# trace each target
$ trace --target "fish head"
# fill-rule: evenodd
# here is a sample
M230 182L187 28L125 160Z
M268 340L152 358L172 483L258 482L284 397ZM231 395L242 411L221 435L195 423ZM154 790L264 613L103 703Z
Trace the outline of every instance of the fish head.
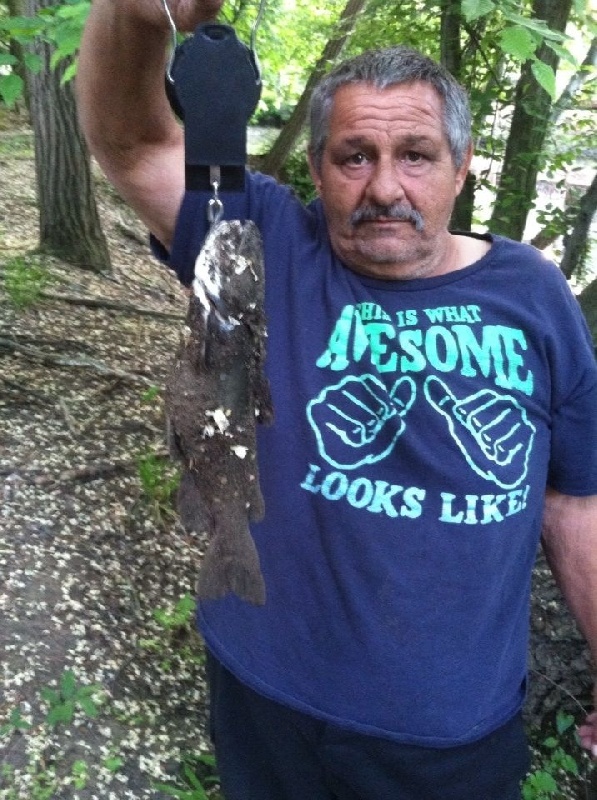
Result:
M264 261L262 241L258 228L252 221L220 221L211 228L196 261L193 292L207 312L215 312L223 324L235 325L240 323L244 312L263 304L264 284Z

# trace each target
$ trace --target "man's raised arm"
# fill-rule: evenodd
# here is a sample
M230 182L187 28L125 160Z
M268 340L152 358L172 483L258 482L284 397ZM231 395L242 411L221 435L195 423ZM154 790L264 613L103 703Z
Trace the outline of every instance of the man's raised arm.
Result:
M94 0L81 45L77 82L78 107L82 127L91 151L110 181L166 248L170 245L176 218L184 190L184 144L182 131L171 111L164 89L164 79L171 31L163 0ZM224 0L167 0L178 31L192 31L200 23L214 19Z

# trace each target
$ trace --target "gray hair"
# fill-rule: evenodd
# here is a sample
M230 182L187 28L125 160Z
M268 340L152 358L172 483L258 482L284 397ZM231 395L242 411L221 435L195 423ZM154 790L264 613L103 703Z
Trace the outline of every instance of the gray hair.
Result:
M329 124L335 92L343 85L353 83L368 83L379 89L384 89L394 85L419 81L431 84L443 101L443 127L456 169L461 166L471 141L471 116L467 94L448 71L439 64L416 50L401 46L395 46L389 48L369 51L343 62L324 77L313 92L310 105L310 136L309 151L316 169L320 171L325 147L329 132Z

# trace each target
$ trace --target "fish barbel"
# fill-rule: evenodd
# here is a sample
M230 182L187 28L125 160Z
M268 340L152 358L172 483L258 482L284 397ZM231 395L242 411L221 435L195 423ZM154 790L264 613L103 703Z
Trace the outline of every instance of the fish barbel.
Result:
M221 221L212 227L196 260L193 287L188 310L186 335L177 354L166 388L166 405L171 453L182 462L182 475L177 500L181 522L188 531L207 535L209 542L200 570L197 591L200 599L218 598L230 592L254 604L265 603L265 587L257 551L249 529L249 522L263 519L265 509L260 487L256 451L256 422L269 423L273 416L269 385L264 374L266 327L264 308L264 263L261 236L254 222Z

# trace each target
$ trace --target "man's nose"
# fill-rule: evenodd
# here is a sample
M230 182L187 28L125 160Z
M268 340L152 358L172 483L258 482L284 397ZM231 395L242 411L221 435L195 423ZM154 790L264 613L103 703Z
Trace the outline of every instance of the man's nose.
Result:
M367 188L368 199L376 204L388 206L394 203L404 201L404 191L397 166L390 162L381 159L376 165L370 176L370 178Z

